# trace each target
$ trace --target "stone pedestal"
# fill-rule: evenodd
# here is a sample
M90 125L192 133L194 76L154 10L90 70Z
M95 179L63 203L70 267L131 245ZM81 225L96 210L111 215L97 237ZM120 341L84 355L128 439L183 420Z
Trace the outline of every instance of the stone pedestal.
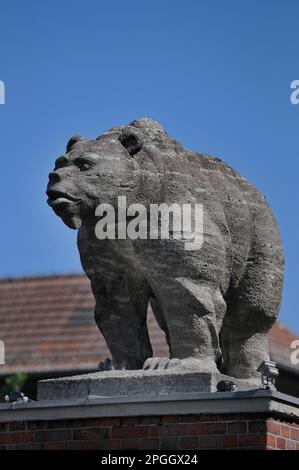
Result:
M233 379L219 373L180 371L175 369L146 371L141 370L131 371L116 371L100 372L61 378L40 381L38 385L38 400L55 400L79 398L86 398L90 396L106 397L135 396L146 395L150 397L155 396L162 396L170 394L181 393L216 392L217 383L222 380L233 380L237 385L239 391L253 390L261 387L260 379L251 381L238 379Z

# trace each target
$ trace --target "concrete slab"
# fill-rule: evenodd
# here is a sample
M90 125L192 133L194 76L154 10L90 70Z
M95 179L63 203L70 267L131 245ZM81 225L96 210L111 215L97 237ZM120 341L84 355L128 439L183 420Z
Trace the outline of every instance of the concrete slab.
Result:
M59 400L79 398L86 398L92 395L102 397L136 396L141 395L155 396L166 395L172 393L182 393L215 392L217 384L220 380L231 380L237 384L239 391L255 390L261 387L260 380L252 380L252 381L237 379L233 379L219 373L200 372L186 371L185 372L174 370L155 370L115 371L99 372L47 380L38 381L38 400Z

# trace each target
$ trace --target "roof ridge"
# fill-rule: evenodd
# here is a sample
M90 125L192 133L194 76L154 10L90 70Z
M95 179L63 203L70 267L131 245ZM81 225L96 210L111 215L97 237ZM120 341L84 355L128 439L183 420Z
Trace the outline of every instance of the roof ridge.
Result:
M86 278L86 276L83 271L82 273L65 273L53 274L35 275L29 276L23 275L25 276L5 277L0 277L0 283L11 282L19 282L17 281L24 282L28 281L47 280L51 279L80 278Z

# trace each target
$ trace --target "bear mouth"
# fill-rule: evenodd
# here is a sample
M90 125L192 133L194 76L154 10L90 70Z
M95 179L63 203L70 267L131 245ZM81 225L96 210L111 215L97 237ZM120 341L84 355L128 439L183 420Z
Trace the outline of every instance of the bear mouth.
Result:
M80 198L76 198L65 193L60 191L50 190L46 192L48 196L47 204L48 203L50 207L55 207L61 204L68 203L77 203L81 201L81 199Z

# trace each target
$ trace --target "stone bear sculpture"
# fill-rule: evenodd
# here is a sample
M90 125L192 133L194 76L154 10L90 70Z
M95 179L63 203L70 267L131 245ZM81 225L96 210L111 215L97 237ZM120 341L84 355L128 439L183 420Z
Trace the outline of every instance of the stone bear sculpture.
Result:
M96 301L95 320L109 347L112 358L101 365L102 369L163 369L173 365L177 368L198 371L219 371L233 377L248 379L256 377L259 365L268 358L267 333L278 316L283 280L283 256L278 227L264 196L244 178L218 158L186 150L168 135L158 123L150 119L139 119L126 126L114 127L93 141L77 136L70 139L65 154L57 159L47 187L48 203L69 227L78 229L78 245L83 269L89 278ZM199 249L187 250L184 239L176 238L171 230L169 238L97 238L96 227L101 218L96 211L99 204L108 204L116 210L115 225L119 224L117 210L119 197L126 198L127 204L139 204L146 208L147 220L149 205L174 204L194 206L199 203L202 208L202 243ZM160 327L165 332L171 358L153 358L146 320L149 302Z

